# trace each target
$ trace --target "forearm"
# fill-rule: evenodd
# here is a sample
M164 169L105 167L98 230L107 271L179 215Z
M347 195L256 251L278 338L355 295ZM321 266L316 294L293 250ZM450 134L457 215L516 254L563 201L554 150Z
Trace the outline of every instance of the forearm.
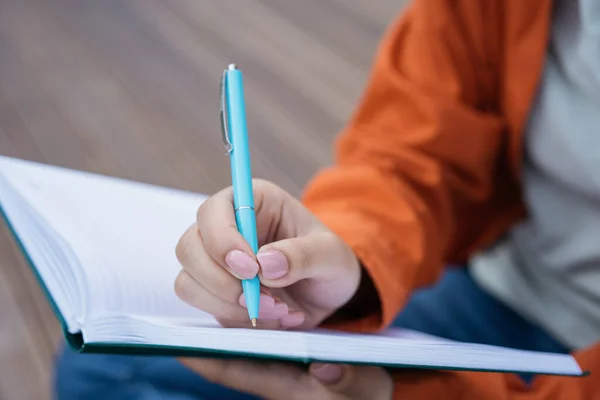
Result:
M434 283L446 262L473 250L483 233L490 231L489 218L497 213L489 205L499 198L503 198L494 170L501 154L504 131L500 116L479 109L484 94L490 92L474 74L487 68L473 55L486 51L460 41L464 16L449 2L438 1L434 8L431 1L421 0L411 3L405 15L393 25L381 44L371 76L359 106L337 141L335 164L317 175L308 185L303 200L309 209L352 248L372 282L380 301L380 309L344 328L374 331L390 324L415 288ZM439 7L449 9L438 14Z

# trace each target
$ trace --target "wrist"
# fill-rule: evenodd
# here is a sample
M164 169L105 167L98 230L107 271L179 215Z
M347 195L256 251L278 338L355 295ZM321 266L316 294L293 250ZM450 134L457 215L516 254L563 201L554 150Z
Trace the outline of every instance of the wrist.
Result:
M360 275L359 284L355 293L351 299L344 305L337 310L326 322L331 323L359 320L377 313L381 314L381 304L377 290L373 281L368 272L360 262Z

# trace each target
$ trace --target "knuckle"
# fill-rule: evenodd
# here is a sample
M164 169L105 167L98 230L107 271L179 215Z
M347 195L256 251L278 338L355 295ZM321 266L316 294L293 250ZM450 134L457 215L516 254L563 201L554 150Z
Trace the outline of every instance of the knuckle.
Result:
M340 241L340 239L336 234L331 231L328 230L326 231L321 232L318 234L319 238L319 242L323 244L324 246L328 247L332 245L339 245Z
M214 194L203 201L198 208L196 214L196 219L199 224L201 221L209 219L214 216L214 210L219 208L218 206L220 202L230 198L232 196L233 190L231 186L223 189Z
M203 216L211 213L211 211L215 206L221 202L226 201L231 201L233 196L233 188L230 184L230 186L224 188L210 196L203 201L198 208L197 212L197 216Z
M186 271L182 270L177 276L174 283L174 289L177 296L184 301L187 302L189 299L190 291L191 293L192 280L189 276Z
M318 234L317 242L319 245L319 254L328 259L322 261L325 262L328 260L342 265L347 263L348 259L353 253L343 240L332 231L327 230Z
M210 212L211 204L213 200L213 197L208 197L198 208L196 214L196 220L199 221L203 220L207 214L207 208L209 213Z
M218 232L222 232L225 225L223 222L223 216L210 209L210 205L208 205L206 211L201 210L204 205L200 207L198 214L198 221L203 221L203 223L199 223L198 234L206 252L213 260L224 260L225 257L229 249L229 242L224 235L215 234Z
M175 251L176 256L179 262L182 264L186 263L190 258L191 248L194 244L195 231L197 231L197 225L193 224L183 235L176 244Z
M309 245L304 241L298 241L295 251L295 257L296 267L301 270L309 269L310 265L311 255L312 251Z

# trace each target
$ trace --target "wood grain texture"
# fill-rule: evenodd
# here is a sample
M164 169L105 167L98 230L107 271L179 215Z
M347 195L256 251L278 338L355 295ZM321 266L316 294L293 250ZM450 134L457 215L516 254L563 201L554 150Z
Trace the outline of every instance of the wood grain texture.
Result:
M218 82L222 68L235 61L244 72L254 175L274 181L297 196L317 169L331 162L331 142L349 116L365 82L377 44L388 23L402 10L403 0L381 0L375 3L358 0L111 0L0 0L0 154L210 194L230 184L229 170L220 139L218 111ZM5 226L0 227L0 399L49 399L53 355L62 336L45 300Z

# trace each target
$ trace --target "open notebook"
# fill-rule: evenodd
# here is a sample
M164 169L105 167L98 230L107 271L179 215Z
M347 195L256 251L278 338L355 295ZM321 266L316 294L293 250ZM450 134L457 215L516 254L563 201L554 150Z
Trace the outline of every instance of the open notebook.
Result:
M376 335L362 335L320 330L308 332L276 331L221 328L213 317L187 305L176 297L172 284L180 268L173 250L180 236L194 220L197 209L206 196L0 156L0 205L6 221L54 308L71 346L83 352L95 352L275 358L302 362L325 361L374 364L395 367L542 373L579 376L582 371L572 356L520 351L483 345L453 342L415 332L395 329Z

